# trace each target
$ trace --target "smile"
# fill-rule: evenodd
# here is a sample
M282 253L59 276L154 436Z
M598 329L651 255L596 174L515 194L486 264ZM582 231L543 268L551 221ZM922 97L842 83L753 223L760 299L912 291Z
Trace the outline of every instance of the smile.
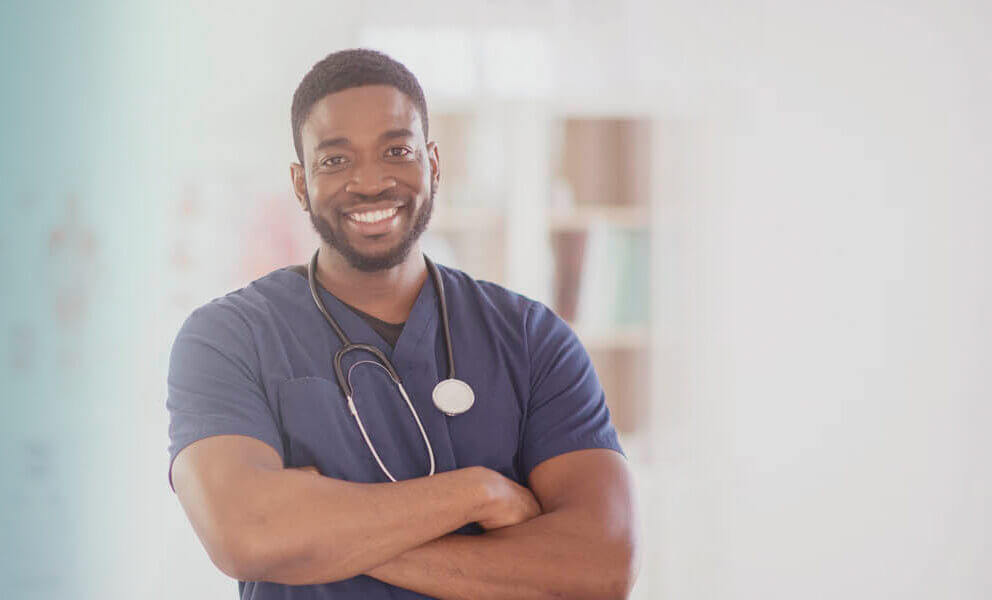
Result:
M346 216L351 220L362 223L377 223L391 218L396 215L398 211L397 206L389 209L351 213Z

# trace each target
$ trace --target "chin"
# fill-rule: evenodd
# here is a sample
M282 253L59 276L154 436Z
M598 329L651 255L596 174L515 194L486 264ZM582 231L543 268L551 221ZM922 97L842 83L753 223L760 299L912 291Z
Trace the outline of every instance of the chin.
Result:
M380 271L392 268L403 263L410 253L411 247L401 244L387 251L372 253L359 252L352 248L338 250L347 260L352 267L358 270L366 272L371 272Z

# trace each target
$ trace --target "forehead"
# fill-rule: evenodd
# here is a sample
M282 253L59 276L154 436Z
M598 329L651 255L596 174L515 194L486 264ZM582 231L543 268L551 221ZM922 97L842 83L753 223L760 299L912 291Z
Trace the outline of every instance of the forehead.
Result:
M423 137L420 115L412 101L403 93L389 85L371 85L352 88L329 94L314 104L301 129L301 138L305 152L324 139L345 137L355 144L372 141L385 131L401 128L410 129L418 139Z

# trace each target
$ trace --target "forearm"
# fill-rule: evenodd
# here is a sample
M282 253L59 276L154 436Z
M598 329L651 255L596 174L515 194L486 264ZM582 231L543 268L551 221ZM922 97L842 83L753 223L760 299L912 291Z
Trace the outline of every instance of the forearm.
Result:
M578 509L561 509L512 527L488 532L479 536L449 535L406 552L365 573L387 583L446 600L464 599L557 598L625 598L634 579L634 544L629 532L612 531L601 523L601 518Z
M322 477L290 469L260 472L253 484L256 496L241 513L241 541L239 578L297 585L329 582L355 576L410 549L437 538L475 520L487 498L473 470L463 469L422 478L387 484L360 484Z

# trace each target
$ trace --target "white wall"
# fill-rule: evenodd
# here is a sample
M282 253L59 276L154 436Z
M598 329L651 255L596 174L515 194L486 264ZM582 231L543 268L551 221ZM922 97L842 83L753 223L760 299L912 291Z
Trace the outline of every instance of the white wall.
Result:
M750 15L733 6L657 7L640 32L654 31L659 76L689 89L695 73L701 84L683 97L684 117L674 119L660 168L662 241L658 254L663 284L657 333L664 341L659 363L659 467L649 476L657 504L648 508L656 562L645 566L650 597L695 598L985 598L990 590L987 499L992 491L984 460L992 450L989 437L991 291L988 264L992 243L982 234L992 219L989 196L990 80L987 6L889 2L765 5Z

